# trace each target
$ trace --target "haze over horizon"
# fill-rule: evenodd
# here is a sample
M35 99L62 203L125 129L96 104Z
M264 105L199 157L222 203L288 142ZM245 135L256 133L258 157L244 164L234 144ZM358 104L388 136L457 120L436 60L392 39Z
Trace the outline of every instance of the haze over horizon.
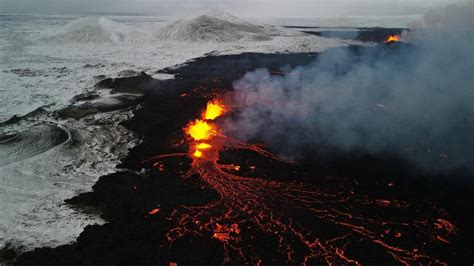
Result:
M366 0L362 1L348 0L318 0L314 1L306 0L291 1L275 0L239 0L235 1L225 0L174 0L86 0L0 0L0 14L69 14L92 13L115 13L161 15L172 16L203 12L212 9L220 9L237 15L255 17L300 17L323 16L354 15L404 15L421 14L432 7L444 4L459 2L455 0L391 0Z

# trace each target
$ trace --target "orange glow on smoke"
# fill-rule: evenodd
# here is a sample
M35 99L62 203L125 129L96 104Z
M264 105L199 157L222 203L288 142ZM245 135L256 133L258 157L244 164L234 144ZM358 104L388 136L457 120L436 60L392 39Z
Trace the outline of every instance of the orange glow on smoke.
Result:
M213 130L212 131L212 126L207 123L207 122L201 120L197 120L188 125L187 129L186 127L186 132L195 140L206 140L210 138Z
M216 100L213 101L208 103L206 109L206 110L203 115L203 118L206 120L213 120L222 115L226 112L225 106L220 102Z
M400 36L396 35L390 35L384 43L398 42L401 39Z

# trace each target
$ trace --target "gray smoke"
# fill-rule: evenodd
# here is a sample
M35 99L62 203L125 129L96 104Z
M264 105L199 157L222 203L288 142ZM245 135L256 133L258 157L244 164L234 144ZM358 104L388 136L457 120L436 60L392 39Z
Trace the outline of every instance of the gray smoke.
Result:
M397 49L389 45L367 49L360 54L349 48L339 48L323 53L311 65L283 70L289 74L282 76L271 75L267 69L259 69L249 73L234 83L236 104L243 107L236 115L223 123L227 133L245 140L259 139L284 155L295 155L304 150L321 150L328 147L344 152L361 151L375 155L379 154L396 155L425 170L439 171L472 164L474 157L474 60L473 3L465 5L452 5L444 9L438 9L427 14L424 24L425 29L415 31L410 34L411 41L417 45L402 46Z

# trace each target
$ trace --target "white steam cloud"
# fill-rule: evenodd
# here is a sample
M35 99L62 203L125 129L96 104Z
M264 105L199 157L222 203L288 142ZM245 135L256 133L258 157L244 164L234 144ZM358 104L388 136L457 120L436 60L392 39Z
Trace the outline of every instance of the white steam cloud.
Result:
M375 155L379 154L396 155L412 163L421 169L433 171L445 170L472 164L474 157L474 59L473 3L463 5L452 5L442 10L438 9L427 15L424 24L431 27L411 33L412 40L417 45L387 46L365 49L361 53L349 48L338 48L321 54L316 61L309 65L285 70L288 74L284 76L271 75L267 69L259 69L249 73L234 83L236 103L242 107L239 113L225 122L226 132L243 139L260 139L283 154L293 155L308 149L323 151L324 147L344 152L361 151Z

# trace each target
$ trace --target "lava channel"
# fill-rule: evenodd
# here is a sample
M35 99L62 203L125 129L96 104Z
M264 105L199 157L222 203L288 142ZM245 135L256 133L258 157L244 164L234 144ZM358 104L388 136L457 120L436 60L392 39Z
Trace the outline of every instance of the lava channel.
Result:
M260 146L241 142L222 134L214 120L230 111L223 103L216 100L208 104L200 119L190 123L184 129L188 137L189 152L157 156L153 158L155 167L161 167L160 159L175 156L189 156L192 160L192 168L185 176L197 175L219 194L219 199L204 206L179 206L165 215L172 225L162 242L160 253L170 253L176 240L186 236L209 237L214 239L222 245L224 252L223 264L231 263L260 265L278 262L282 264L326 265L361 265L364 261L360 254L365 254L365 258L370 258L372 252L379 254L378 256L398 264L408 265L419 264L424 265L431 264L446 265L433 248L442 245L446 245L457 230L444 212L434 207L401 201L381 199L374 200L364 195L359 195L348 189L332 190L298 181L278 181L268 178L243 176L239 175L240 166L219 163L219 155L222 150L244 150L253 152L269 160L292 164L265 150ZM260 253L257 240L260 237L274 240L276 256L271 261ZM429 215L416 214L418 208L430 208Z

